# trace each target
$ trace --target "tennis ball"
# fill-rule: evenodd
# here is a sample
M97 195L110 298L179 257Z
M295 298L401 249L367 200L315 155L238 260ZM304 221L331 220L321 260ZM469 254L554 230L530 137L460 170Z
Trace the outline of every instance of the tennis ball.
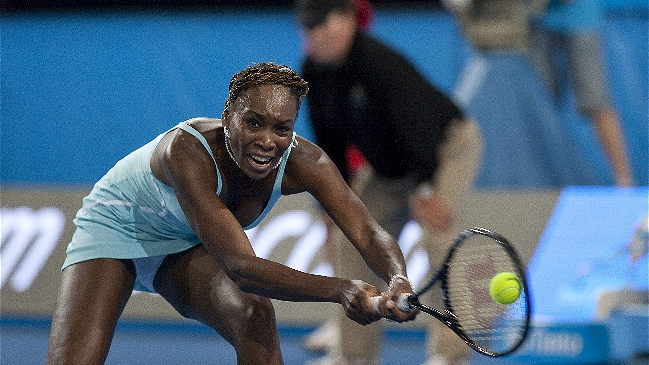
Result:
M521 284L517 276L511 272L501 272L493 277L490 283L489 290L490 294L494 301L501 304L510 304L514 302L519 298L521 291Z

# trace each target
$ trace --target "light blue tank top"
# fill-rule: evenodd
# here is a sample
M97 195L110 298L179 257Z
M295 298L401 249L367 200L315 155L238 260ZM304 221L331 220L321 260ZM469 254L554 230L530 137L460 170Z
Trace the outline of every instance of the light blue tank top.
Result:
M186 123L182 122L122 159L97 182L88 196L83 199L83 206L78 212L73 222L77 227L67 250L67 256L63 268L75 263L91 259L104 257L122 259L166 255L183 251L201 242L191 228L180 206L173 188L160 182L153 174L150 168L150 158L154 150L166 133L175 129L180 128L196 137L206 149L214 161L218 177L217 196L222 190L222 178L215 159L207 142L201 134ZM281 184L286 164L291 150L290 145L283 157L278 170L271 195L265 208L255 221L242 228L249 229L258 225L268 213L281 195Z

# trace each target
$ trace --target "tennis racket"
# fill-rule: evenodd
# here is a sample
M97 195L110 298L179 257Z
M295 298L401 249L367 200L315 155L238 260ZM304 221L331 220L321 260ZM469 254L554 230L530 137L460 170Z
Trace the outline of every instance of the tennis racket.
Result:
M405 311L415 309L430 315L441 321L452 330L471 348L481 354L492 357L504 356L513 352L525 341L529 328L531 309L529 288L523 266L513 246L501 235L483 228L472 228L463 231L456 239L450 248L443 264L427 283L413 294L402 294L397 303L398 307ZM522 287L520 296L512 303L507 305L498 303L491 297L489 288L491 280L495 275L502 272L511 272L517 276ZM421 296L439 283L444 310L439 310L420 302ZM375 297L371 299L378 312L379 297Z

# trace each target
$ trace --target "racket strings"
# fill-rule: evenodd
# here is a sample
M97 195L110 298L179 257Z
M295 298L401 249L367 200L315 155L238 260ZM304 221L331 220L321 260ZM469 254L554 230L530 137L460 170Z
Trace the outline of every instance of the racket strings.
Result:
M457 249L448 265L447 279L445 284L446 302L449 307L456 316L459 324L464 331L478 345L496 352L502 352L506 351L522 340L525 333L526 323L526 307L525 292L513 303L509 305L499 304L492 299L489 292L490 281L497 274L505 271L514 272L517 276L522 277L519 267L510 257L500 243L486 236L480 235L474 235L467 238Z

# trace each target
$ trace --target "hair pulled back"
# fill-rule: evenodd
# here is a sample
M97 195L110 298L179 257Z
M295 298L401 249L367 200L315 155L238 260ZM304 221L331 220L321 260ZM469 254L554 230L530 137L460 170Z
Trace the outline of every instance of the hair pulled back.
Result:
M295 92L297 99L297 106L299 110L301 102L308 92L308 83L303 79L293 70L286 65L278 64L271 61L266 63L261 63L249 66L235 74L230 80L228 97L225 103L225 109L229 108L240 95L245 91L255 86L265 84L273 84L286 86L290 88Z

